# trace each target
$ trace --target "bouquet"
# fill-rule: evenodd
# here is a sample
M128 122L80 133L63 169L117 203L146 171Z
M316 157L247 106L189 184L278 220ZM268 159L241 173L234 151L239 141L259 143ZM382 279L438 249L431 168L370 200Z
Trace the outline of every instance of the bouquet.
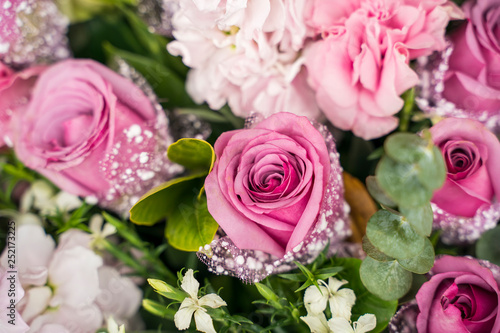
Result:
M486 0L2 0L0 10L0 332L60 333L233 332L391 333L500 332L500 180L500 1Z

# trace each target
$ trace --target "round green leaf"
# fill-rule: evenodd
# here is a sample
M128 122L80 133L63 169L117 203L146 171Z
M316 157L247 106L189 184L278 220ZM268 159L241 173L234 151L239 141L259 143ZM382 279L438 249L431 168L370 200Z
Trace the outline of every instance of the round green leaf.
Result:
M177 163L191 170L196 170L205 171L209 173L215 161L215 154L212 146L207 141L191 138L183 138L172 144L168 147L167 154L168 158L173 162Z
M484 232L479 240L476 245L476 254L478 258L487 260L496 265L500 265L500 242L498 241L500 238L500 226L498 226L493 229Z
M407 259L416 256L422 252L425 244L425 238L416 233L404 217L385 210L378 210L370 219L367 226L366 235L374 246L382 252L391 257L399 259Z
M182 195L187 192L191 192L202 187L206 174L202 173L173 179L151 190L142 196L134 206L130 210L130 220L136 224L145 225L152 225L158 222L172 213L176 208Z
M366 235L365 235L362 240L362 247L365 253L372 258L378 261L391 261L395 259L393 258L388 256L375 247L370 241Z
M377 182L376 177L374 176L368 176L366 179L366 183L367 189L370 194L376 201L385 206L393 208L397 206L397 203L396 203L385 193Z
M361 265L360 270L360 276L363 283L369 291L384 300L396 300L405 295L411 287L412 279L412 273L402 268L397 261L381 262L375 260L368 256Z
M425 157L419 160L417 165L418 169L418 178L421 184L431 191L441 188L446 178L446 174L447 170L440 150L436 146L432 146L430 153L425 155Z
M386 156L384 156L378 164L376 171L377 182L383 190L401 206L414 207L423 205L429 202L432 197L432 190L430 190L421 184L418 175L419 170L416 165L397 162Z
M415 231L422 236L429 237L432 231L433 217L433 212L430 203L428 203L419 207L409 208L402 206L399 208L402 215L403 214L410 224Z
M434 249L431 242L426 237L425 241L425 245L423 251L417 256L412 258L406 259L398 259L398 263L404 268L409 271L419 274L424 274L428 272L432 268L434 264L435 256Z
M429 150L428 146L428 142L416 134L406 133L395 133L387 138L387 139L384 143L385 152L386 152L388 156L398 162L411 164L415 163L422 158L422 156L426 154L425 150Z

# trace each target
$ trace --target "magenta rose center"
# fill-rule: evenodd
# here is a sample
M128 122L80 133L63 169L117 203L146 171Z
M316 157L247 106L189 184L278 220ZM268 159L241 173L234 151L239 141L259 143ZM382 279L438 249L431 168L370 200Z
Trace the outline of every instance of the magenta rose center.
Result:
M449 141L444 145L443 150L449 178L455 180L464 179L477 171L482 166L482 162L478 147L473 143L469 141Z
M496 311L498 304L496 293L474 284L459 284L452 282L444 292L441 298L441 305L445 313L452 313L454 308L459 311L464 324L468 328L470 332L477 332L476 328L480 326L482 330L487 329L492 325L495 319L493 315Z
M257 159L249 171L248 175L245 180L244 185L250 197L255 202L274 202L293 193L301 181L304 172L305 166L304 162L293 154L286 152L278 152L274 154L267 154L263 156L257 156Z

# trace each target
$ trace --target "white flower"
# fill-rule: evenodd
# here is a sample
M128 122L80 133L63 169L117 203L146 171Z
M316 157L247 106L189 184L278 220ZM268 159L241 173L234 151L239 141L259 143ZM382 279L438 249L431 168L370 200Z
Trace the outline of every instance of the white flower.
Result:
M360 317L359 317L358 321L354 322L352 328L349 321L344 318L340 317L334 317L328 321L328 325L330 329L333 333L364 333L368 332L372 330L376 327L376 319L375 315L371 314L366 314Z
M107 321L107 325L108 333L125 333L125 326L123 325L119 326L113 318L114 317L109 317Z
M104 239L109 236L115 234L117 230L114 226L109 223L104 223L103 226L104 218L100 215L96 214L91 217L89 224L89 228L91 232L91 236L90 247L95 250L104 250L103 243Z
M306 316L300 317L309 327L311 331L311 333L329 333L330 331L325 315L322 313L315 315L308 313L308 315Z
M356 300L356 296L352 290L345 288L340 290L340 287L349 282L345 280L340 281L340 280L330 277L329 279L328 286L323 280L318 280L318 283L323 284L319 288L315 286L311 286L305 291L304 301L308 314L317 315L321 313L325 310L327 302L329 302L332 317L342 317L349 321L351 316L351 309Z
M62 191L55 193L55 189L46 182L42 180L38 180L33 182L30 188L23 196L21 200L21 206L20 210L23 212L28 212L32 208L40 210L40 215L53 215L59 212L68 212L81 206L82 202L78 197L72 194Z
M184 276L180 287L190 295L184 299L179 309L174 317L175 326L180 330L184 330L189 328L192 316L194 315L196 327L198 331L209 333L216 333L213 324L212 319L203 306L207 307L216 308L227 305L225 301L219 296L215 294L209 294L198 299L198 295L199 283L194 277L192 269L189 269Z

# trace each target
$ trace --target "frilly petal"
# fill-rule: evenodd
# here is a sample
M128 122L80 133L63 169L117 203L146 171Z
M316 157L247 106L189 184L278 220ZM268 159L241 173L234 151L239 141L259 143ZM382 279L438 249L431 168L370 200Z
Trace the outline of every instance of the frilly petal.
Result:
M194 273L192 269L188 269L188 270L184 276L182 281L181 288L189 294L193 299L197 299L198 297L199 282L194 278Z
M325 310L327 303L329 293L327 288L323 286L319 287L320 291L316 286L311 286L306 289L304 297L304 301L308 314L314 314L316 315L321 313Z
M209 333L217 333L214 328L212 319L208 313L203 309L198 309L194 314L195 321L197 330L202 332Z
M309 327L311 331L311 333L329 333L328 324L325 315L322 313L318 315L313 315L309 314L306 316L300 317Z
M182 303L179 309L176 313L174 317L174 323L176 327L180 330L185 330L189 328L193 314L196 310L196 307L195 307L192 299L188 298L186 298Z

